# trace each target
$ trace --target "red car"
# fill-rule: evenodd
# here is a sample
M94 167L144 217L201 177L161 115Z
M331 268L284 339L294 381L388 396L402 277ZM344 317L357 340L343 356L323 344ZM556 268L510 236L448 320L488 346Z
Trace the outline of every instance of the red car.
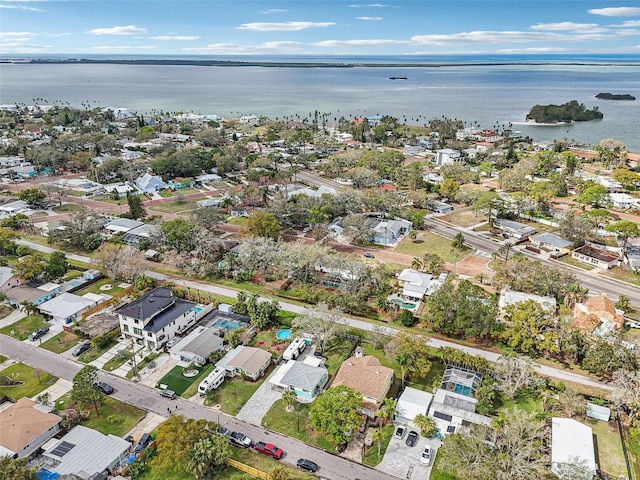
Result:
M270 456L276 459L280 459L283 454L283 450L275 445L268 443L261 442L257 442L253 447L256 451L265 455Z

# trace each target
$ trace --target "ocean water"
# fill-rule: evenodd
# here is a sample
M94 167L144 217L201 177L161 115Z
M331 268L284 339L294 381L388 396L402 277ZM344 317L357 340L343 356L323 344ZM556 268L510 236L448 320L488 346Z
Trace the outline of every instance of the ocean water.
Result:
M596 64L592 58L576 59L571 64L558 62L517 64L493 64L493 57L458 59L456 65L411 67L395 66L371 67L366 63L381 62L394 63L383 57L363 59L362 66L351 68L301 68L285 67L83 64L0 64L0 104L39 103L79 105L88 101L93 106L124 107L140 113L156 111L179 111L230 116L254 114L276 118L309 116L316 111L326 114L329 122L342 116L346 118L376 114L388 114L412 124L425 124L431 119L444 116L487 127L508 124L537 140L551 141L565 137L587 145L596 145L603 137L622 140L630 151L640 152L640 64L635 57L598 58ZM575 99L590 108L596 106L604 113L604 120L557 126L538 126L525 124L526 114L534 104L559 104ZM636 101L607 101L594 98L598 92L628 93L637 97ZM330 62L345 60L337 57L321 59ZM312 62L321 60L307 57L298 61ZM407 77L407 80L389 80L391 76ZM415 62L413 58L400 58L405 63ZM443 64L450 60L439 58Z

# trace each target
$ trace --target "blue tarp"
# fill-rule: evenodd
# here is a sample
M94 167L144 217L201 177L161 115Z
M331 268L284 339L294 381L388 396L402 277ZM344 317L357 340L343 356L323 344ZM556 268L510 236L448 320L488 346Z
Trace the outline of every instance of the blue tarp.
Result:
M128 465L132 463L137 457L137 454L134 453L125 460L125 464Z
M38 478L41 480L54 480L59 478L60 474L56 472L52 472L48 470L44 469L40 469L37 473Z

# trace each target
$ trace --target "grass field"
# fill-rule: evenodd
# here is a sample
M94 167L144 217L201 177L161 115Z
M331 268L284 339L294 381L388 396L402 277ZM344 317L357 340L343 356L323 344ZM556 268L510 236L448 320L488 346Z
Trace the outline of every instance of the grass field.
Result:
M25 382L15 386L0 386L0 396L6 395L16 400L25 397L32 397L37 395L55 383L57 378L42 371L33 368L27 365L20 363L16 363L2 370L0 374L5 375L16 381Z
M480 213L473 212L472 210L464 210L466 211L455 212L446 215L440 218L455 225L462 227L470 227L477 224L487 221L488 217Z
M602 471L616 478L624 478L627 474L627 472L623 449L620 437L614 422L610 423L588 418L583 422L591 427L597 441L598 462Z
M64 204L61 206L56 206L52 208L53 211L58 214L78 212L78 211L82 211L86 209L87 208L82 205L78 205L74 203L66 203L68 204Z
M184 367L176 366L160 379L156 385L156 389L160 384L167 385L167 389L175 391L177 395L182 395L195 381L200 375L200 373L194 377L188 378L183 375Z
M1 333L21 341L27 339L30 334L36 330L43 327L49 326L42 316L36 315L31 315L22 319L15 323L6 326L0 329L0 333Z
M81 339L73 333L64 331L63 331L41 344L41 348L51 351L55 353L61 353L66 351L70 349L77 344Z
M607 271L604 275L636 285L640 286L640 274L631 271L625 270L620 269L622 268L614 268L614 269Z
M198 393L198 387L200 383L208 374L212 372L215 367L214 365L208 365L201 369L200 373L191 384L181 395L182 397L186 398L190 398Z
M205 405L220 405L221 411L230 415L236 415L248 400L271 373L271 368L256 382L251 382L234 379L226 379L220 387L207 395Z
M75 292L75 295L81 296L87 293L101 294L114 295L124 290L123 288L117 286L120 282L113 280L109 278L103 278ZM113 288L106 290L100 290L100 287L111 284Z
M167 213L173 213L173 214L181 212L195 210L197 201L202 200L202 198L198 198L194 199L186 199L181 202L173 201L175 202L153 203L147 207L147 211L151 212L155 211Z
M442 258L445 262L453 262L454 258L451 249L452 240L441 236L431 232L419 232L415 242L407 236L395 247L394 252L413 256L414 257L422 258L426 254L435 254ZM472 250L466 247L462 254L458 259L459 260Z

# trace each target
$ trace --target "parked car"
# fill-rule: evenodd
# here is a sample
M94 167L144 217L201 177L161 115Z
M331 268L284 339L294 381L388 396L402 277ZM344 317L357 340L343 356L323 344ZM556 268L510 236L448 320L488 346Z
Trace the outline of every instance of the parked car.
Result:
M430 465L432 460L431 453L431 448L428 446L426 446L423 451L420 458L420 462L425 465L428 466Z
M111 395L115 390L112 386L104 382L96 382L94 385L95 388L100 391L104 394L107 395Z
M219 427L217 431L217 434L223 437L226 437L230 435L231 431L225 427Z
M253 446L253 442L252 439L245 435L240 432L233 432L229 433L229 442L237 446L245 448L249 448Z
M42 337L48 333L50 329L47 325L46 327L40 328L29 335L29 340L34 341Z
M85 352L91 348L91 344L88 342L86 342L79 345L72 351L72 355L76 357L78 357Z
M394 438L401 440L404 436L406 432L406 427L402 426L398 426L395 431L394 434Z
M407 437L406 441L406 445L409 446L413 447L417 443L418 437L418 433L415 431L410 431Z
M254 450L265 455L270 456L278 460L282 457L283 453L282 449L270 443L258 442L253 446Z
M365 253L362 255L366 258L372 259L376 257L373 254L369 253Z
M144 433L136 445L134 449L134 452L138 453L144 450L150 444L152 439L149 433Z
M319 470L319 466L316 463L312 461L307 459L302 458L297 461L297 467L299 468L307 471L313 473L317 472Z
M160 390L160 396L167 398L172 400L176 398L177 396L174 390L165 389L164 390Z

